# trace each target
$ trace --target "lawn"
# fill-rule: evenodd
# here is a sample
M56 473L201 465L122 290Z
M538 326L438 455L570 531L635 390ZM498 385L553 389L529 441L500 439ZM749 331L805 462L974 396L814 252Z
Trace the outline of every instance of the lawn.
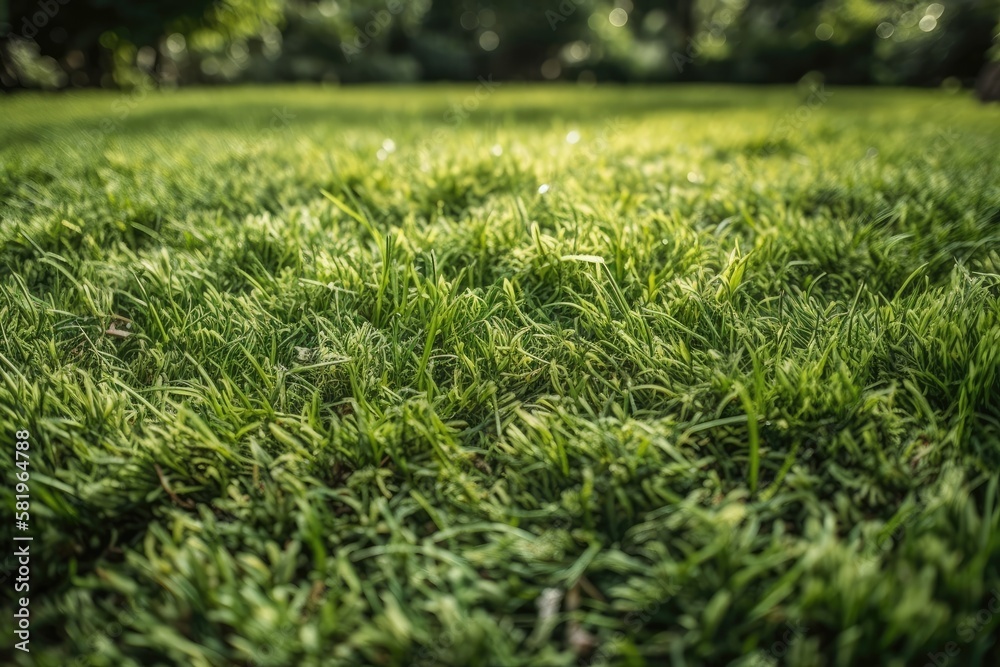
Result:
M8 96L0 100L0 414L4 553L12 553L15 430L29 430L31 594L13 593L14 558L2 561L4 608L31 597L31 655L13 650L11 614L4 611L2 655L19 665L741 665L996 665L1000 653L1000 108L980 106L965 92L716 87L545 89L484 82L477 86L413 88L265 88Z

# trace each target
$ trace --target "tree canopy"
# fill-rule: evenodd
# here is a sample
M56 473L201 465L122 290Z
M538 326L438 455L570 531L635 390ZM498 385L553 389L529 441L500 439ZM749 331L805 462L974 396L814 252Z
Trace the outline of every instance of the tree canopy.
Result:
M950 0L929 3L910 0L611 0L544 0L538 3L509 0L196 0L13 0L2 22L4 67L0 72L3 87L128 86L145 76L162 85L204 84L249 81L367 81L470 80L485 74L512 80L788 82L815 71L836 83L934 85L952 77L968 84L988 59L1000 57L1000 0Z

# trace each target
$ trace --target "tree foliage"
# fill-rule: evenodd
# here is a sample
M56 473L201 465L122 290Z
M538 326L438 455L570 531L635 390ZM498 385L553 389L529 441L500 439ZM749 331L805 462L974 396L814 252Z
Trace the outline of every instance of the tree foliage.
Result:
M831 82L936 85L951 76L969 83L989 57L997 58L1000 0L825 0L545 0L535 3L507 0L181 0L175 3L164 0L13 0L7 21L10 32L3 49L7 66L0 76L6 86L30 84L26 62L45 65L58 85L128 85L144 72L165 84L271 81L470 80L487 73L501 79L623 80L628 81L706 80L752 82L788 82L819 71Z

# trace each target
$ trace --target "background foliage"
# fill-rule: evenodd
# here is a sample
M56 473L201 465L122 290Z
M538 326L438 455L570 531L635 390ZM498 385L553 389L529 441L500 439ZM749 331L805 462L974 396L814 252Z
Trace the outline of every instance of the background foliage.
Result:
M997 55L999 0L949 0L931 3L911 0L680 0L545 0L538 2L503 0L227 0L142 0L14 0L0 16L4 65L0 72L3 87L128 86L147 76L164 86L236 82L472 80L481 75L520 80L558 79L562 80L790 82L817 70L833 83L937 85L952 76L968 84L989 58Z

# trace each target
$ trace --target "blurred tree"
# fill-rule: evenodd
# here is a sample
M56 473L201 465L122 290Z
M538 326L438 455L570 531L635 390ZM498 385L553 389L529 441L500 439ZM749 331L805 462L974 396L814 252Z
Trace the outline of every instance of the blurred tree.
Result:
M77 81L87 85L110 85L109 77L138 65L150 71L155 67L163 38L170 34L194 34L196 40L223 42L255 33L268 20L280 20L283 0L91 0L10 0L9 15L0 17L9 27L0 55L9 60L10 40L30 40L37 44L41 54L56 59ZM140 62L135 61L143 47L147 47ZM125 82L120 75L118 85Z
M816 71L833 83L937 85L950 76L970 84L991 50L998 54L994 28L1000 15L1000 0L560 0L228 0L13 0L7 17L8 38L0 40L0 82L9 87L44 79L51 85L129 85L148 75L163 84L296 80L356 82L386 80L469 80L484 74L499 79L790 82Z

